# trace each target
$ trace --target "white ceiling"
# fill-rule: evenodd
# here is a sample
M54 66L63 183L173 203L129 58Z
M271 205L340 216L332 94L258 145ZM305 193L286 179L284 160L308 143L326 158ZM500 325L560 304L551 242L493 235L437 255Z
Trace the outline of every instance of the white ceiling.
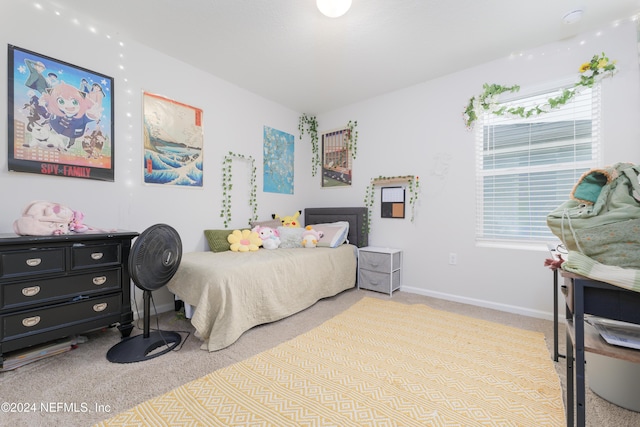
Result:
M41 0L42 4L70 17L79 13L91 20L87 25L115 29L121 36L130 38L298 112L317 114L388 92L396 90L584 32L597 29L640 12L640 0L354 0L351 9L343 17L332 19L321 15L313 0ZM585 9L582 21L569 25L563 23L562 18L567 12L577 8Z

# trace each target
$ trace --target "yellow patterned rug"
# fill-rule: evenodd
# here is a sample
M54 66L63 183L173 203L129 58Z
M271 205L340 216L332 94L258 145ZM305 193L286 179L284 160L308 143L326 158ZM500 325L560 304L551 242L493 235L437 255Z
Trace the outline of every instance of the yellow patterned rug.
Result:
M307 333L248 359L219 370L136 406L97 425L102 426L335 426L465 426L565 426L561 387L542 334L433 309L423 305L410 305L372 298L364 298L346 311Z

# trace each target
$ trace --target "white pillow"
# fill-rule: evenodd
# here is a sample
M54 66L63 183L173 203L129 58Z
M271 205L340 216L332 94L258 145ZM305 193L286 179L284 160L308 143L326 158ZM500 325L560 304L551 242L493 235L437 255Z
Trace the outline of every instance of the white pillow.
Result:
M349 222L345 221L339 221L339 222L320 224L314 224L310 226L317 231L322 232L323 235L318 242L317 246L335 248L343 244L347 239L349 228Z

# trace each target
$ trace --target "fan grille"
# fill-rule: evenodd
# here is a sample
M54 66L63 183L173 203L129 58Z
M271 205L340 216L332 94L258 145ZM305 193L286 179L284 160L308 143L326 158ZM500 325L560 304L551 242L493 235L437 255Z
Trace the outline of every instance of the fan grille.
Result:
M134 243L129 261L129 268L132 279L137 286L144 290L156 290L167 284L173 276L180 264L182 253L182 245L180 237L176 230L167 224L157 224L148 228L138 237Z

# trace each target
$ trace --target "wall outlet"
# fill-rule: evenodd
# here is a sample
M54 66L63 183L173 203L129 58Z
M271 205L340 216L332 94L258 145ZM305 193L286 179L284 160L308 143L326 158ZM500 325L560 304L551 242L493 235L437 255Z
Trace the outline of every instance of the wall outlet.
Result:
M457 254L455 253L450 253L449 256L449 264L452 265L456 265L457 263Z

